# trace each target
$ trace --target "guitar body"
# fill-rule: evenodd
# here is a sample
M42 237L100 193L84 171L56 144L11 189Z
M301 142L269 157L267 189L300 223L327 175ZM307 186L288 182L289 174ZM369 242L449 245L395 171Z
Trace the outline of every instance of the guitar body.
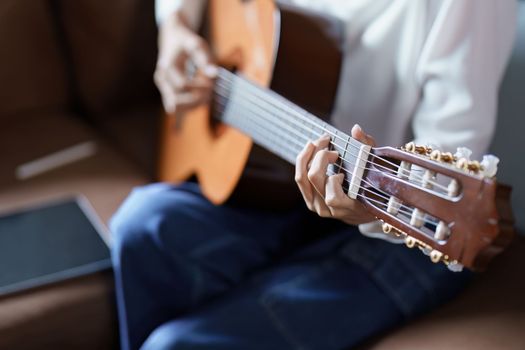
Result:
M279 7L271 0L211 0L208 5L205 30L214 58L219 65L232 69L261 86L269 87L309 111L321 117L328 117L332 108L338 83L341 60L341 44L342 31L333 19L289 7ZM163 181L179 182L195 176L204 195L215 204L223 203L230 197L240 181L240 193L248 191L252 202L270 201L269 193L284 190L296 193L286 198L297 197L292 175L293 167L258 146L252 147L251 139L236 129L224 124L211 125L212 111L209 106L201 106L189 112L180 120L176 120L175 116L165 115L160 156L159 178Z

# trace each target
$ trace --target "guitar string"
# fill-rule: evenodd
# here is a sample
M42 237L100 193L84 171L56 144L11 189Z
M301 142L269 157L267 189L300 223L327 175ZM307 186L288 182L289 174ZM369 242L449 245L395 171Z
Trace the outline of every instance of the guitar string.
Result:
M283 139L283 141L287 141L286 146L291 142L297 145L300 150L303 146L295 139L287 137L287 133L283 135L281 135L281 139ZM386 195L384 196L378 195L387 201L390 199L387 197L389 195L369 182L365 179L361 180L371 187ZM353 173L345 168L336 163L331 164L331 165L345 172L351 176L353 176ZM268 129L267 125L265 124L258 123L255 118L252 122L256 124L261 128L268 130L266 131L271 131L271 129ZM413 208L403 205L400 206L410 211ZM351 183L346 179L343 181L349 184ZM368 189L364 188L366 190L377 195L377 193L369 191ZM248 118L253 118L250 116L243 119L245 120ZM348 192L348 187L344 189ZM377 171L379 170L373 169L369 169L372 170ZM233 103L233 108L236 108ZM277 133L275 130L272 132ZM349 162L343 159L341 160ZM257 132L259 131L254 131Z
M416 171L415 169L410 170L402 168L391 162L385 161L386 162L392 164L397 170L401 170L401 175L405 175L414 181L420 181L421 183L425 182L434 186L433 191L440 192L435 189L441 189L443 194L448 194L448 188L445 186L431 179L423 179L425 178L416 172L424 172L420 170ZM379 164L375 164L376 167L381 168L394 175L398 175L396 171L387 167L383 166ZM330 143L332 145L337 149L346 151L347 148L344 149L336 143L331 140ZM288 122L292 122L304 130L306 126L299 124L294 120L292 119ZM380 159L384 159L373 154L365 151L367 154L375 157ZM254 105L258 106L259 108L264 109L261 105L257 104L257 102L252 100ZM290 130L294 130L295 129L290 129L288 125L284 121L283 125ZM306 127L310 134L313 134L313 129ZM356 148L358 147L350 143L346 142L346 144ZM275 119L274 115L271 115L271 111L266 110L271 116ZM275 118L277 120L281 120L284 118ZM355 156L355 153L349 152L351 154ZM369 170L377 171L377 169L371 169ZM324 134L317 134L318 137ZM323 128L315 126L319 128L323 130ZM228 96L223 95L224 98ZM330 134L334 135L333 133Z
M305 143L310 140L302 134L297 131L296 128L290 128L282 118L272 120L267 117L272 118L272 116L265 113L263 114L255 112L252 113L267 120L274 123L274 125L278 123L280 126L285 128L289 132L294 134L299 139L301 139ZM331 143L333 146L338 148L356 157L359 155L351 150L345 150L335 144ZM352 166L356 166L353 164L348 160L343 157L340 154L338 159L342 162L350 164ZM358 168L372 171L379 172L378 169L358 165ZM391 172L392 175L398 175L393 170L385 167L384 168ZM304 144L299 145L299 150L304 149ZM227 103L223 103L219 101L223 107L226 107ZM261 107L262 106L257 106L263 111L269 112ZM421 172L423 170L416 170L412 170ZM374 164L375 166L379 166L378 164Z
M347 145L357 148L359 147L342 138L335 133L335 134L324 127L317 125L318 121L311 119L318 119L316 117L289 102L281 96L271 91L264 91L259 87L250 81L227 70L221 69L224 74L223 80L224 80L231 85L235 83L243 84L257 93L252 93L252 94L276 109L286 112L284 108L288 109L288 112L294 114L301 119L322 130L343 141ZM396 168L400 167L395 163L391 162L384 158L371 153L370 155L377 158L378 158ZM279 107L277 103L272 102L270 98L274 98L275 100L279 100L284 107ZM329 125L323 121L322 121L325 125ZM272 94L275 96L268 96ZM358 141L352 138L352 140Z
M350 145L352 147L360 149L359 147L344 139L327 129L326 127L318 125L319 121L313 120L318 118L301 109L297 106L293 105L281 96L274 93L274 96L269 96L272 92L267 92L260 90L262 89L248 80L236 75L235 74L223 69L226 77L222 78L227 81L231 86L235 83L244 84L249 89L255 91L249 94L257 97L268 104L269 106L282 112L287 112L284 108L288 109L288 113L291 113L312 125L343 141L346 146ZM377 158L398 169L398 165L374 154L369 154L372 156ZM271 97L280 102L285 107L281 107L276 103L272 102ZM299 124L299 126L304 128L305 126ZM327 125L324 121L320 121L324 124ZM385 168L390 171L393 169ZM309 131L314 130L310 128ZM352 140L358 141L352 138ZM335 143L334 146L338 146ZM296 122L292 119L292 121Z
M304 132L305 125L298 124L293 120L290 121L293 122L299 127L297 128L292 128L281 118L274 118L270 111L266 110L260 105L253 103L256 106L262 111L269 112L268 116L266 113L262 114L254 112L257 116L262 117L275 124L278 123L285 128L290 132L295 134L298 138L302 138L305 142L310 140L302 134L298 133L299 132L295 129L302 128ZM397 176L397 173L393 169L373 163L367 160L366 163L373 164L379 168L383 168L392 174L392 175ZM426 182L438 188L442 189L444 191L448 191L447 187L444 186L432 180L429 180ZM329 143L341 151L346 151L350 154L357 157L358 155L350 150L344 149L338 145L332 142ZM225 98L228 96L221 87L216 93ZM365 169L377 172L381 172L378 169L360 166L361 169ZM410 178L413 180L418 180L413 178L417 176L421 179L421 183L425 180L418 174L414 173L415 176ZM339 155L339 159L343 162L350 163L349 161L340 156ZM220 102L225 108L227 106L227 102L224 103ZM306 129L313 135L312 129ZM243 102L235 102L242 105ZM363 152L370 155L374 155L367 152ZM317 134L316 133L317 137L322 135ZM301 146L302 149L305 146ZM269 117L270 119L266 118Z
M382 195L367 188L362 186L358 188L378 196L387 201L389 200L388 194L379 189L369 182L364 179L362 180L370 186L385 195ZM363 198L363 199L378 203L385 208L388 209L388 205L382 202L368 197L357 192L350 191L349 188L344 186L344 183L342 187L345 192L350 193ZM414 209L410 207L400 204L398 212L404 214L409 218L413 215ZM288 142L292 142L301 147L301 145L297 143L297 140L293 139L287 139L286 137L282 137L274 142L283 143ZM432 220L427 217L419 217L424 222L437 227L436 221ZM343 182L349 183L349 181L345 179ZM334 171L331 175L337 174ZM352 172L347 172L352 176ZM385 209L377 208L380 210L384 210ZM260 126L264 128L264 125L260 125Z
M379 204L385 208L388 214L388 205L380 201L373 199L361 194L352 192L344 186L343 187L344 190L361 197L367 200L367 201L371 201ZM404 206L410 210L405 210L399 209L398 212L407 216L403 219L406 219L406 224L410 224L410 219L413 215L413 211L411 208ZM428 218L426 213L424 217L419 217L424 223L429 224L437 228L438 221ZM401 219L399 216L392 214L396 218ZM333 175L337 173L333 172L327 175ZM380 210L385 211L384 209L378 208ZM377 193L373 192L372 193L377 195Z
M230 72L225 70L227 72L234 78L223 77L224 80L231 85L237 82L245 85L250 89L257 92L258 94L246 91L249 97L258 97L258 100L252 100L253 103L257 105L257 102L261 100L267 103L269 107L286 113L286 111L275 103L268 99L258 87L245 79L243 79ZM365 152L371 156L379 159L393 166L396 170L390 169L390 168L377 164L375 165L395 174L397 169L405 173L406 176L413 175L413 178L422 182L426 181L436 187L443 189L444 192L448 191L447 187L440 184L440 183L430 180L424 180L423 176L415 173L411 173L411 170L405 169L400 167L396 164L384 158L369 152ZM351 147L359 149L359 147L344 139L322 126L316 124L316 121L308 119L312 117L304 115L298 110L294 110L291 106L287 106L285 102L281 103L292 113L296 116L312 125L316 128L323 130L328 134L343 141L344 144ZM313 129L299 123L291 118L287 121L295 123L300 128L305 129L312 134ZM226 98L230 95L228 89L232 91L231 87L222 85L227 93L221 96ZM333 146L341 150L344 149L332 141ZM276 97L279 97L284 100L285 99L276 94ZM239 94L241 94L243 90L241 88ZM320 136L324 134L323 133L316 135ZM216 83L220 85L220 80ZM259 107L263 108L260 104Z
M379 196L387 201L389 200L388 194L378 188L365 179L361 180L371 187L380 192L384 194L384 196L369 190L367 188L361 187L365 190L375 194ZM297 142L298 140L291 138L287 138L286 134L280 135L282 140L282 141L286 141L285 145L291 142L298 146L299 150L303 146ZM353 174L351 171L336 163L333 163L332 166L337 168L347 173L348 175L353 176ZM256 124L261 128L265 128L268 132L270 130L264 124L260 124L255 120L252 122ZM400 206L408 210L413 210L410 207L403 205ZM344 184L346 183L350 184L350 180L344 179ZM347 192L349 188L343 186L343 187ZM343 159L339 158L348 163L350 162ZM365 168L368 169L378 171L375 169ZM274 131L274 133L278 133L278 131ZM246 118L252 118L251 117Z
M363 189L363 190L378 196L387 201L389 200L388 194L378 188L363 178L362 181L369 185L377 191L382 193L382 195L363 186L359 186L359 189ZM296 144L301 149L302 145L298 143L296 139L291 138L287 138L287 134L283 134L277 142L283 143L285 140L287 144L291 142ZM414 209L405 205L401 204L398 211L408 216L412 216ZM349 188L344 186L345 183L350 185L350 181L344 178L342 188L346 191L344 192L355 194L349 190ZM352 172L342 167L337 164L332 164L333 166L338 168L353 176ZM425 221L425 222L435 226L436 225L435 221L429 220L425 218L420 218ZM268 132L270 129L266 128L264 124L258 124L256 120L252 121L260 126L258 127L265 128ZM388 208L388 205L379 201L374 201L379 203ZM357 193L360 196L366 199L374 200L362 195ZM336 174L335 172L332 174Z

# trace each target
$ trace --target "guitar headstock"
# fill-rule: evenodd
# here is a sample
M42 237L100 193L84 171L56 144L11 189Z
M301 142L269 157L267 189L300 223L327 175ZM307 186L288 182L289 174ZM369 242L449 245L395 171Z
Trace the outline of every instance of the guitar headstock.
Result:
M511 188L497 183L494 176L497 168L497 157L485 156L482 162L468 160L470 155L468 149L458 149L457 154L445 153L426 146L420 146L410 143L399 149L387 147L371 149L368 168L364 173L361 192L361 200L383 223L383 232L403 238L408 247L418 247L430 256L433 262L443 262L453 270L460 270L463 266L476 270L483 270L489 261L509 244L514 234L510 197Z

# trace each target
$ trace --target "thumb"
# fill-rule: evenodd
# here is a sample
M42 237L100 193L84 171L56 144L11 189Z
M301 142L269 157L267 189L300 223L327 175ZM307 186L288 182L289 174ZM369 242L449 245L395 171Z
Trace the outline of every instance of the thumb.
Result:
M361 142L370 146L375 146L376 144L374 138L364 132L359 124L355 124L352 129L351 132L351 136L355 139Z

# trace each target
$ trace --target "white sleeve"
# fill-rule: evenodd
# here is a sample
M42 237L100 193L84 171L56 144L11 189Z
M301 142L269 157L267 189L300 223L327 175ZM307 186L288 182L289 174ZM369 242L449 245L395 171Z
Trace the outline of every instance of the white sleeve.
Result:
M155 5L155 14L156 20L158 25L162 24L167 17L171 14L176 11L181 11L188 22L189 25L192 29L197 30L200 24L200 23L206 2L206 0L156 0Z
M498 88L513 46L516 24L517 4L515 0L444 0L440 6L419 60L416 76L421 87L422 97L413 117L413 130L416 144L434 144L447 151L455 152L457 147L464 146L472 149L474 159L479 158L488 148L495 128Z
M418 64L416 75L421 88L421 97L413 118L413 130L416 144L433 144L447 151L455 152L457 147L464 146L472 149L474 158L479 158L488 147L494 131L496 118L498 88L513 46L516 26L517 3L513 0L444 0L432 25ZM359 225L359 229L364 235L376 238L381 238L395 242L403 242L401 240L382 234L380 222L375 221L370 223Z

